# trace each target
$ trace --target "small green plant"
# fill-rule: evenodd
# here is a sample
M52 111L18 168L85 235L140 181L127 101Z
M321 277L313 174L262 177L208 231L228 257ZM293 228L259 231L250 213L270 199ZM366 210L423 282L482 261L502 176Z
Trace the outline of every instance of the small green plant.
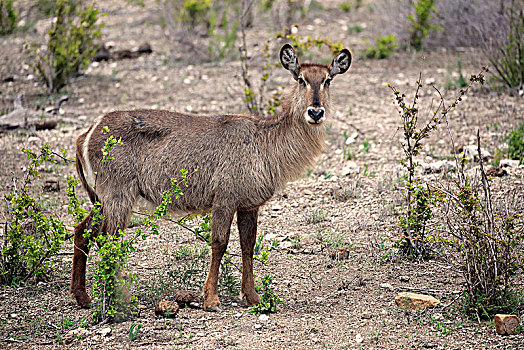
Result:
M255 289L256 289L258 293L262 293L259 304L255 305L251 307L249 312L253 314L259 314L276 313L278 304L283 304L283 302L274 292L272 288L273 278L271 275L267 274L255 285Z
M445 87L448 89L452 89L463 88L467 87L468 83L462 72L462 66L460 58L457 62L457 75L459 76L454 77L455 73L452 73L448 75L448 79L447 79Z
M208 46L208 52L210 57L214 59L223 59L232 56L236 51L234 44L237 38L239 23L239 19L234 20L232 23L226 12L222 13L222 21L217 24L218 18L217 10L212 9L209 21L209 28L208 33L210 38ZM226 6L230 7L231 6L235 7L234 4L227 3ZM234 0L229 2L235 2ZM237 8L238 13L238 5Z
M512 130L511 129L506 138L507 139L508 147L507 152L510 158L514 160L519 160L519 164L524 164L524 123L521 123L518 128Z
M39 167L46 162L54 164L60 163L57 157L64 159L65 151L60 155L52 152L47 144L41 148L39 154L29 149L22 149L30 162L22 185L15 184L5 198L7 202L7 220L5 234L0 246L0 284L10 284L27 281L31 278L41 279L49 276L53 267L52 257L59 251L67 234L66 226L56 215L46 212L42 207L41 200L32 194L30 185L34 179L40 177ZM76 205L70 202L71 207Z
M326 220L326 212L324 208L320 207L319 208L313 209L307 217L306 220L308 224L316 224L322 222Z
M0 0L0 35L12 34L16 27L16 23L18 16L17 11L13 7L13 0Z
M484 51L491 64L494 68L496 82L501 83L512 92L523 88L524 84L524 45L521 44L524 42L524 10L521 1L508 1L505 11L505 15L508 19L509 29L506 39L494 44L490 43L489 48Z
M368 47L365 53L365 57L370 58L384 59L389 57L398 46L397 39L392 33L388 35L375 38L375 46L371 45Z
M55 16L56 18L48 32L48 39L44 49L40 48L41 44L25 44L26 52L31 56L31 64L34 71L47 86L49 93L56 92L68 84L69 80L77 74L81 69L85 68L96 52L96 45L95 41L101 37L101 31L102 23L98 23L99 11L91 6L78 7L75 11L67 0L57 0Z
M411 23L410 36L410 46L418 50L418 49L422 48L423 40L431 30L434 30L441 27L435 25L431 23L433 15L436 13L435 4L435 0L417 0L413 4L415 15L409 13L408 18Z
M133 323L130 328L129 333L129 340L132 341L136 340L139 337L142 325L141 323Z
M344 12L350 12L354 5L352 2L343 2L339 4L339 8Z
M364 29L363 27L358 24L354 24L348 27L348 34L361 33Z

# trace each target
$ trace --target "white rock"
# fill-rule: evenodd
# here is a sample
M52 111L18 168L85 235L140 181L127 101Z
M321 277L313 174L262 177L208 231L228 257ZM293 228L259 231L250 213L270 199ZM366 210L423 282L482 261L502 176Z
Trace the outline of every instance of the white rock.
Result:
M110 327L106 327L101 329L96 332L100 334L104 337L108 335L112 332L112 329Z
M280 204L276 204L272 206L272 210L274 211L278 211L282 210L282 206L278 205Z
M502 159L500 162L500 167L515 167L515 168L519 166L519 160L506 159Z
M342 175L347 176L354 174L358 174L359 172L359 167L356 162L352 161L347 161L346 164L342 170Z
M263 327L262 324L261 324L258 323L254 325L255 330L256 329L259 329Z
M381 288L386 289L392 290L394 289L392 285L388 283L381 283L380 286Z
M361 344L363 341L364 340L361 334L359 333L358 333L355 338L355 340L357 344Z
M265 314L261 314L259 317L259 320L264 322L269 320L269 315Z

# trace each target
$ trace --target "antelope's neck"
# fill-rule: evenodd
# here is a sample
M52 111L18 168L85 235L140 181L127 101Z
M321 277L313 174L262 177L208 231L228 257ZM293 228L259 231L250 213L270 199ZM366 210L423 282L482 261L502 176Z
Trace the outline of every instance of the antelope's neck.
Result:
M313 166L316 159L321 153L325 146L325 139L326 129L324 124L317 126L310 126L303 120L304 116L290 109L285 109L280 115L276 116L271 126L263 129L263 134L266 139L268 162L275 182L280 188L284 187L286 183L299 177L309 168Z

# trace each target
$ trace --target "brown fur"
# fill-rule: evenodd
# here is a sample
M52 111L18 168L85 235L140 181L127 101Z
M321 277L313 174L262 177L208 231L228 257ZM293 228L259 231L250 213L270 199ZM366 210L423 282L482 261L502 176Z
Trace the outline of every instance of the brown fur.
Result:
M294 84L279 114L268 119L252 115L202 116L155 110L116 111L105 115L77 140L77 168L82 182L92 201L100 201L104 218L101 227L93 229L95 233L113 234L119 229L125 228L134 205L140 197L155 205L160 204L162 192L171 188L170 179L179 177L181 169L191 170L200 169L188 179L189 186L183 189L184 195L173 201L169 209L174 212L212 212L212 257L208 276L203 291L205 309L219 307L217 284L220 262L228 243L233 215L237 214L243 261L242 292L248 305L258 304L259 298L254 289L253 274L253 250L257 229L258 209L289 181L298 177L322 151L324 145L325 123L310 125L304 116L316 93L321 107L329 107L329 88L320 89L328 73L340 74L346 71L350 64L340 71L336 60L343 54L351 56L346 49L336 57L331 66L315 65L303 65L293 69L307 80L309 87L299 83ZM75 248L70 292L81 307L91 302L85 290L85 269L88 238L84 238L84 232L91 224L91 213L75 230ZM122 139L123 145L115 147L112 152L113 160L102 162L102 148L109 135ZM89 184L86 175L90 168L96 175L95 185ZM286 44L286 57L297 60L291 47ZM108 134L101 131L106 125L110 130ZM84 144L89 135L89 143Z

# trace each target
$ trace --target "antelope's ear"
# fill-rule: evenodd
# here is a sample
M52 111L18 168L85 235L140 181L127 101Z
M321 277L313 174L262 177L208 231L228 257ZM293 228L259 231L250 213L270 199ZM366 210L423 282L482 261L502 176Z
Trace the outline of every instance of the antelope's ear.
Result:
M328 68L329 69L329 73L332 79L335 75L345 73L349 68L351 63L352 57L350 51L345 48L337 54Z
M292 73L294 79L297 80L300 72L300 65L297 57L293 48L290 44L285 44L280 51L280 60L284 68Z

